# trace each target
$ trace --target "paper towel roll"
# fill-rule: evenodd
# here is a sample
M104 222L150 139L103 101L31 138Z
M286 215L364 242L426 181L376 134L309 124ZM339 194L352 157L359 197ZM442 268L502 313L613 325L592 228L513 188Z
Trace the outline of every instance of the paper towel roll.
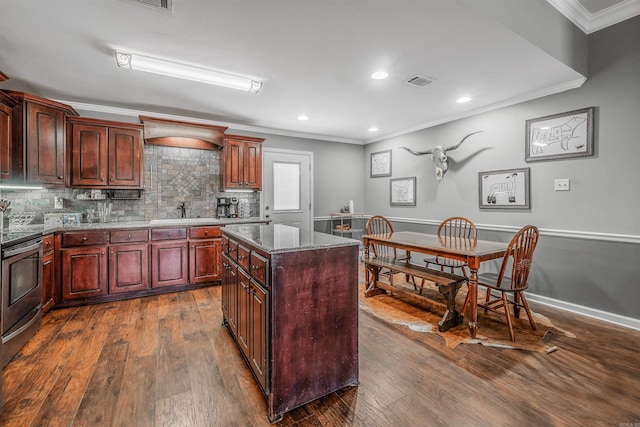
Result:
M354 213L355 212L354 209L354 204L353 200L350 200L349 203L349 211L350 213Z

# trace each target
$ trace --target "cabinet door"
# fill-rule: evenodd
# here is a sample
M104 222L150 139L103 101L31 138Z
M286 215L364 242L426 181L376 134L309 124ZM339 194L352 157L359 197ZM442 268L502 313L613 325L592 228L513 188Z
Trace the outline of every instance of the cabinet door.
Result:
M256 283L251 281L250 304L250 326L249 335L250 339L249 354L249 359L251 367L263 390L267 392L266 386L267 372L267 334L268 292Z
M42 297L42 314L46 313L54 304L54 300L53 291L55 283L54 251L50 250L43 253L42 263L43 263Z
M71 186L105 186L107 182L107 128L103 126L99 126L82 124L74 124L72 128L71 151Z
M109 248L109 294L115 293L128 292L149 289L149 251L148 244L141 244L111 245Z
M109 144L109 161L108 170L109 180L108 185L115 187L123 187L142 188L141 157L141 135L140 131L129 129L122 129L114 127L110 127L108 132Z
M229 314L229 269L230 261L226 253L223 252L221 258L222 269L221 274L221 307L223 315L223 321L228 324Z
M105 246L93 247L67 248L61 249L62 287L62 291L63 299L75 299L99 296L107 294L107 258Z
M221 273L220 269L221 261L221 239L208 239L210 240L190 241L190 254L189 283L198 283L214 281L221 279Z
M243 188L244 184L244 166L243 145L242 141L230 140L224 142L224 188Z
M241 349L248 361L250 358L250 353L249 349L250 345L250 334L251 326L250 322L251 314L251 282L249 277L245 272L238 268L238 300L237 339Z
M64 186L65 144L65 114L62 110L30 102L27 106L27 120L28 174L27 178L29 183L39 183L57 186Z
M188 244L186 240L167 241L169 242L153 243L151 246L151 252L152 256L151 263L152 272L151 279L151 286L154 288L184 284L188 283L189 276L188 273Z
M229 262L228 279L228 291L229 289L228 297L229 305L228 303L229 314L228 321L232 334L237 337L238 325L238 295L240 286L238 282L238 272L236 264L233 262Z
M244 180L243 184L244 188L247 188L261 190L262 184L262 143L252 142L244 142L243 155L244 159L243 172Z
M11 158L12 160L12 111L10 107L0 103L0 181L11 179L12 175Z

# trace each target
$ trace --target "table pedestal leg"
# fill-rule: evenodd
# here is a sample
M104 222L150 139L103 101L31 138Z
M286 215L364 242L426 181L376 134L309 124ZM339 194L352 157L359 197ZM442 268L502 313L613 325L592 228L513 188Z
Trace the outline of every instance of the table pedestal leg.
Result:
M478 261L474 262L469 262L470 277L468 282L469 294L469 301L471 305L471 318L469 322L469 329L471 337L475 339L476 335L478 326L477 325L477 311L478 285L477 283L478 277L477 273L478 269Z

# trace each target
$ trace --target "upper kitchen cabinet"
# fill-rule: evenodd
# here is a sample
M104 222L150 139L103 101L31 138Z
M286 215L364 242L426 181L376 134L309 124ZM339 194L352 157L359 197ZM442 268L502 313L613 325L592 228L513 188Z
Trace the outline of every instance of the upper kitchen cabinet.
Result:
M12 164L11 160L12 156L12 110L17 102L8 95L1 91L0 92L0 181L11 179L12 168Z
M236 135L225 135L224 142L223 187L228 190L237 189L243 189L262 190L262 148L263 138L259 138Z
M143 126L138 124L117 122L85 118L75 117L68 120L69 127L70 167L69 179L70 187L81 188L143 189L143 141L142 134Z
M67 116L78 116L77 112L67 105L33 95L21 92L6 91L17 102L12 109L12 142L10 147L5 147L6 144L3 137L2 148L3 159L6 153L10 163L5 166L3 161L3 178L18 183L38 184L50 187L63 187L65 183L65 125Z

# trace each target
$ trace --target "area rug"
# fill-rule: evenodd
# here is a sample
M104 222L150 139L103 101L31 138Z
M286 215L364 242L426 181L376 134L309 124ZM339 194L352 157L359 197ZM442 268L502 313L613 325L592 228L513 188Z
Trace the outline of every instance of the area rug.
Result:
M403 297L398 294L391 296L384 294L366 298L364 294L366 287L363 282L359 286L359 306L361 310L387 323L406 327L416 332L436 334L443 338L446 347L454 348L461 344L479 344L496 348L515 349L551 353L558 349L557 344L553 344L553 334L557 334L575 338L573 333L558 328L546 317L534 312L532 314L537 327L535 331L531 329L526 313L522 310L519 320L512 317L516 342L510 341L508 327L504 317L478 308L478 331L475 339L470 337L468 326L468 315L464 320L463 324L452 328L445 332L438 331L438 324L447 308L441 303L429 301L422 303ZM428 283L425 289L431 299L437 300L441 298L434 285L432 290ZM458 293L456 300L458 307L462 307L466 296L466 285ZM479 299L484 299L484 294L479 290Z

